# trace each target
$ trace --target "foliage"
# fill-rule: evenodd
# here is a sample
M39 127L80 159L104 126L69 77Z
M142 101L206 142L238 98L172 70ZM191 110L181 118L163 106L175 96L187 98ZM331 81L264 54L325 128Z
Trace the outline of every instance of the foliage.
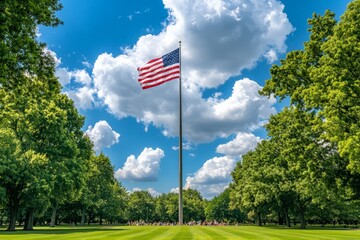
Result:
M347 161L347 167L354 172L359 172L360 140L360 129L359 125L360 115L360 79L359 64L360 48L359 39L360 33L358 27L360 23L360 1L356 0L350 3L340 22L336 24L333 13L327 11L324 16L314 15L313 19L309 20L311 36L309 41L305 43L304 50L299 50L288 53L286 59L281 61L281 66L274 65L271 69L271 79L267 81L262 93L268 95L274 94L282 98L290 97L291 103L309 111L316 110L316 115L323 120L317 123L314 128L323 128L322 137L338 145L338 153Z
M224 192L210 200L206 207L205 212L207 222L208 221L216 221L221 222L232 223L243 222L245 217L244 216L237 208L233 209L231 209L230 204L230 190L229 188L224 191Z

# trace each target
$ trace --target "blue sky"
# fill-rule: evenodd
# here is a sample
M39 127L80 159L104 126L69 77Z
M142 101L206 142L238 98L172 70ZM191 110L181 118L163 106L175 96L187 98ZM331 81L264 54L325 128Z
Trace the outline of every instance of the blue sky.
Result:
M39 27L39 40L46 43L57 60L57 75L63 87L63 92L73 99L80 113L86 117L84 129L93 141L98 154L101 150L111 159L118 179L128 191L143 189L154 195L175 191L178 186L178 82L174 81L143 91L137 81L137 67L144 65L150 59L161 56L177 48L180 39L182 43L183 114L183 133L184 149L183 156L184 186L198 189L204 197L211 198L222 192L231 180L230 173L243 154L256 147L257 143L266 137L266 132L262 127L270 115L280 111L287 103L278 103L276 99L259 96L257 92L269 77L269 70L272 64L277 64L289 51L303 48L303 42L308 40L307 23L313 12L323 14L326 9L334 11L339 19L350 0L305 0L301 1L287 0L186 0L182 1L168 0L137 0L129 1L107 0L61 0L64 7L57 15L65 24L56 28Z

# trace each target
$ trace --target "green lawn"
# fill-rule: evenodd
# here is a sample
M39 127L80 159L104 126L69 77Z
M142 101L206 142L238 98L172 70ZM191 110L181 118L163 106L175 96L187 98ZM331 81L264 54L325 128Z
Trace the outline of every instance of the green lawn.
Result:
M307 239L312 240L323 239L329 240L360 239L360 230L356 229L332 229L310 228L305 230L297 229L290 229L275 227L238 226L220 226L216 227L204 226L151 226L131 227L127 226L77 227L65 227L61 226L56 228L42 227L37 227L33 232L25 232L21 230L14 232L6 232L3 228L0 232L0 240L5 240L10 239L15 240L23 240L48 239L55 240L64 239L68 240L72 239L91 240L117 239L126 240L132 239L141 240L182 239L180 240L201 239L212 239L216 240L235 239L244 240L253 239L276 240L303 240Z

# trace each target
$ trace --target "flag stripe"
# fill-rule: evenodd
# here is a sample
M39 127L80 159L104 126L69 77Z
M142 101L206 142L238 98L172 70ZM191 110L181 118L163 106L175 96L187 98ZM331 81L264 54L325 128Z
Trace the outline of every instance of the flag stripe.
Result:
M150 80L143 81L142 80L141 85L147 84L150 84L154 82L158 82L164 79L165 80L172 76L175 76L180 77L180 71L178 70L173 72L167 73L167 74L160 77L155 78Z
M179 53L179 49L177 49L159 58L155 58L149 61L142 67L138 67L138 81L143 89L146 89L160 85L166 82L180 78L180 66Z
M179 76L175 75L177 76L174 76L166 80L164 80L154 83L150 85L144 85L143 84L142 89L146 89L160 85L164 83L172 80L179 79Z
M159 76L165 75L167 71L168 72L171 72L175 70L179 70L179 65L177 64L178 65L173 65L163 68L164 67L158 68L152 72L142 73L139 76L138 80L139 82L143 82L146 79L150 79L155 78Z
M163 63L162 58L159 58L151 60L143 67L140 67L139 66L138 71L142 72L143 71L152 71L150 70L154 68L154 66L163 65Z

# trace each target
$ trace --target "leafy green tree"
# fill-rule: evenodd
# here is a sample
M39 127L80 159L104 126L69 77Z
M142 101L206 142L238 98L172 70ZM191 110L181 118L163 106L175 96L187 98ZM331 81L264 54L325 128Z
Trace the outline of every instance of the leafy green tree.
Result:
M142 190L143 191L138 191L132 192L129 196L128 207L127 211L128 219L131 221L143 221L147 222L152 221L155 215L155 200L148 191Z
M334 145L329 142L322 139L321 136L325 129L319 128L315 129L312 125L320 125L321 119L317 118L315 114L302 111L295 107L286 108L278 114L271 117L269 122L266 126L269 135L275 143L278 151L278 157L274 160L279 162L279 166L286 166L286 171L281 175L286 177L281 180L287 180L288 183L280 185L284 190L292 190L296 193L291 198L295 197L295 206L301 223L301 227L305 228L305 217L306 207L310 202L319 206L326 206L327 199L338 198L334 192L338 187L336 179L338 178L337 173L342 167L343 161L337 153Z
M39 106L44 99L49 100L55 95L60 93L60 85L54 75L55 67L54 60L49 52L45 50L45 45L37 41L36 35L37 25L56 26L61 22L54 13L62 7L57 1L40 0L20 1L3 0L0 4L0 103L1 125L5 135L2 141L9 137L14 139L7 139L13 146L6 145L7 150L14 151L7 154L8 159L2 158L1 166L5 162L11 162L8 167L14 167L12 171L13 176L9 178L5 176L11 172L4 173L0 185L5 186L8 202L10 224L8 230L15 230L15 221L19 208L20 200L26 196L30 196L32 191L38 192L47 189L47 184L43 179L41 171L37 172L39 168L44 169L45 164L48 159L41 153L34 151L28 124L37 120L28 118L28 113L34 107ZM34 181L34 186L29 186L29 181Z
M49 163L46 169L49 175L49 182L51 190L50 199L53 210L51 226L55 226L55 219L58 206L66 201L73 199L76 200L80 195L84 182L87 158L81 155L79 147L83 140L83 132L80 130L83 125L84 118L79 115L71 100L66 95L60 94L49 101L41 101L42 104L32 108L29 112L29 118L33 120L28 122L29 138L31 139L32 149L38 152L46 155L49 159Z
M160 196L156 197L155 202L156 206L155 207L155 221L159 221L164 222L170 221L174 220L172 219L168 216L167 210L166 201L169 196L168 194L161 194Z
M0 186L4 188L6 192L6 197L7 207L9 211L9 225L8 230L15 231L15 223L20 207L20 203L24 198L22 195L24 191L28 188L29 184L32 180L37 179L41 174L40 170L46 165L48 160L44 155L36 153L31 150L25 152L21 151L21 143L17 140L13 131L9 129L0 129L0 145L2 146L0 152L0 160L1 164L0 173ZM33 184L41 188L45 184L36 182Z
M314 80L311 89L304 91L304 96L308 95L305 99L308 106L320 108L319 114L326 120L322 122L326 130L325 137L333 142L337 143L340 155L350 160L348 168L355 172L360 172L360 64L359 60L360 54L360 32L359 28L360 20L360 0L355 0L349 4L346 11L342 17L340 22L334 27L334 34L322 45L323 55L320 60L320 66L312 70L311 75ZM318 97L322 101L317 101Z
M285 60L281 60L281 66L274 65L271 69L271 79L267 81L262 93L267 95L274 94L282 98L290 97L291 103L307 110L316 110L316 115L323 120L313 127L324 127L322 137L337 144L338 151L346 162L347 168L354 172L359 172L360 140L359 114L360 110L360 83L359 79L360 73L358 60L360 55L359 40L360 33L358 27L360 23L360 0L355 0L349 4L339 23L334 20L334 14L327 11L323 17L315 14L309 22L311 35L309 41L305 43L304 50L293 51L288 54Z
M183 191L183 212L184 220L185 222L194 221L204 221L205 219L205 214L204 201L199 191L190 188Z
M166 196L165 200L165 204L167 217L170 222L176 223L178 220L179 199L178 201L179 197L177 193L168 193Z
M240 209L231 209L230 206L230 190L228 187L224 192L210 200L206 207L205 212L206 218L209 222L215 220L221 222L228 222L226 223L235 222L242 222L244 219L244 215L238 210Z
M244 212L254 212L257 218L257 222L260 227L262 224L262 217L268 210L270 205L274 200L274 196L272 186L276 184L274 177L273 159L270 156L272 155L267 155L267 151L262 151L269 149L268 146L267 141L262 141L255 150L249 152L242 157L242 161L238 162L237 165L232 173L233 182L230 186L231 191L230 195L231 201L231 207L234 209L239 209Z
M102 153L99 156L92 155L89 162L85 187L82 191L82 195L79 199L81 207L82 217L81 224L84 225L86 212L90 214L98 214L100 223L101 225L104 218L110 221L123 220L124 218L124 212L127 195L125 190L118 181L114 178L114 169L109 158Z
M125 219L125 212L127 201L127 194L125 189L121 184L120 182L116 181L115 180L113 184L111 187L111 193L110 198L107 199L107 204L104 206L103 211L104 217L111 223L115 222L119 222L121 223L126 222Z
M56 26L62 23L55 15L56 11L60 10L62 7L58 0L30 0L26 1L14 0L4 0L0 2L0 20L1 24L0 29L0 81L1 87L11 90L15 90L17 86L23 85L29 80L26 75L42 77L51 75L54 71L53 59L49 55L44 53L45 45L38 42L36 37L38 25Z

